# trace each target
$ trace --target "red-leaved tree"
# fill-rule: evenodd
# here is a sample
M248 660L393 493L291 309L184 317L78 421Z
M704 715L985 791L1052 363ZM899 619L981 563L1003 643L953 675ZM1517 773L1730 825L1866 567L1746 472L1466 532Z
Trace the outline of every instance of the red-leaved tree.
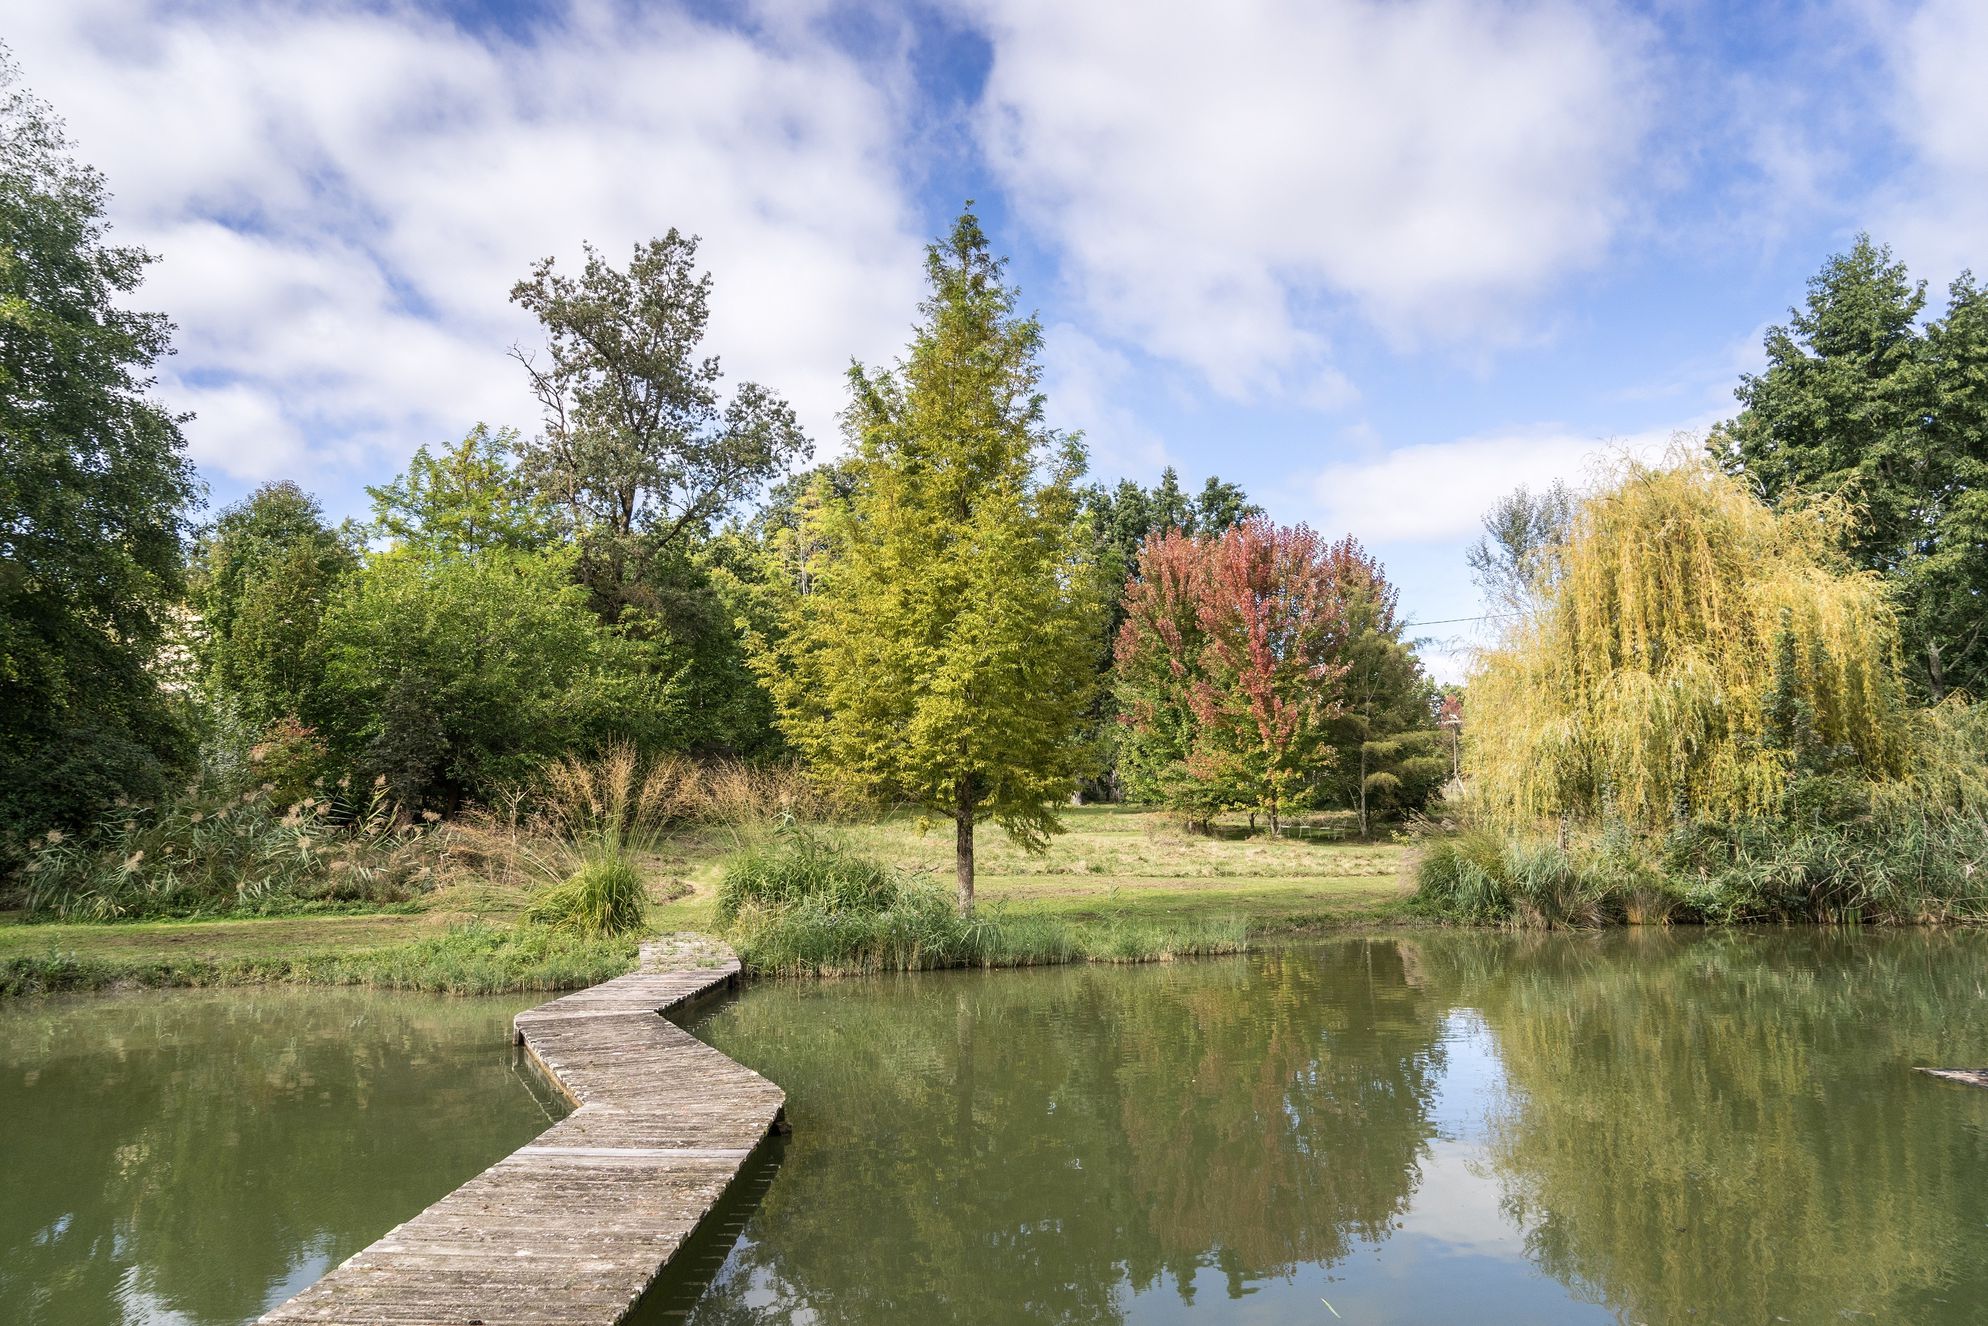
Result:
M1128 615L1116 644L1116 679L1126 733L1120 763L1134 789L1201 816L1232 806L1264 812L1274 829L1281 813L1299 803L1334 757L1329 725L1343 712L1350 591L1367 588L1362 577L1368 560L1351 539L1330 543L1305 526L1280 527L1259 516L1213 538L1191 539L1175 533L1149 538L1126 598Z

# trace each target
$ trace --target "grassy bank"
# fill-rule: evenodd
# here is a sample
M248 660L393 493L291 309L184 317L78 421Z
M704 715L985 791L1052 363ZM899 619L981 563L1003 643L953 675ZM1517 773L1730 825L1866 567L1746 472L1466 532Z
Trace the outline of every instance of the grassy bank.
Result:
M126 925L0 925L0 996L130 988L190 987L276 983L347 986L457 994L551 991L590 985L633 969L636 940L588 940L541 928L469 923L436 930L416 925L378 925L410 918L346 918L336 927L314 919Z
M947 965L1011 966L1078 961L1139 961L1237 950L1259 940L1347 926L1408 920L1401 847L1185 834L1162 813L1092 806L1070 813L1070 830L1039 857L1020 852L995 831L982 834L979 908L974 920L953 928L929 914L841 921L803 912L782 925L734 926L733 939L755 971L792 974ZM480 880L440 890L387 911L243 919L40 924L0 919L0 994L147 986L187 986L284 982L463 993L553 990L587 985L630 969L638 939L588 940L524 924L530 889ZM671 837L639 859L649 892L648 930L724 931L717 900L726 862L742 845L736 833L708 828ZM850 848L936 890L950 887L951 833L895 818L838 830Z

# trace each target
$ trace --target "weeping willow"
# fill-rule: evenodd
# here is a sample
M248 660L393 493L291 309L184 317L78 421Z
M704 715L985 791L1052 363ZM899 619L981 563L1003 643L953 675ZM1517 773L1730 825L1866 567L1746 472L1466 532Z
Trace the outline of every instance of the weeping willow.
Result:
M1905 772L1912 722L1901 681L1897 621L1875 576L1851 570L1833 550L1847 510L1828 502L1796 510L1770 511L1734 480L1688 459L1658 469L1625 461L1614 481L1578 505L1566 544L1555 550L1546 599L1483 658L1469 686L1468 784L1473 805L1492 823L1519 828L1557 815L1589 820L1610 814L1649 829L1686 817L1729 821L1777 812L1801 774L1835 774L1885 781Z

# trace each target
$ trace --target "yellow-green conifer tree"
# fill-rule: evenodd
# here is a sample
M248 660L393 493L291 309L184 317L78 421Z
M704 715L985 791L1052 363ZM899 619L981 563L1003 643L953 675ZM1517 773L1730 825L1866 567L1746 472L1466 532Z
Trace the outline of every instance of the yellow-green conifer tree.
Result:
M842 497L825 490L801 507L806 567L786 577L778 640L758 645L756 665L779 701L782 730L822 780L869 797L913 804L954 822L960 906L973 905L975 824L990 818L1031 848L1059 829L1056 808L1070 797L1089 757L1081 736L1102 628L1102 597L1092 541L1078 518L1082 447L1045 426L1039 380L1040 325L1016 313L1016 298L971 211L927 255L930 291L907 355L894 370L850 370L854 399L846 418L855 450Z

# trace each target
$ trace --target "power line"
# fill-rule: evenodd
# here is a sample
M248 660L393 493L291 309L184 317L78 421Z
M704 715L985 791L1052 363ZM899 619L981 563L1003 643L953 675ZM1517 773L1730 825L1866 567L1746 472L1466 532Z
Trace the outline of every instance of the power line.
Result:
M1515 618L1527 615L1521 612L1504 613L1423 621L1410 620L1402 623L1403 627L1462 623Z

